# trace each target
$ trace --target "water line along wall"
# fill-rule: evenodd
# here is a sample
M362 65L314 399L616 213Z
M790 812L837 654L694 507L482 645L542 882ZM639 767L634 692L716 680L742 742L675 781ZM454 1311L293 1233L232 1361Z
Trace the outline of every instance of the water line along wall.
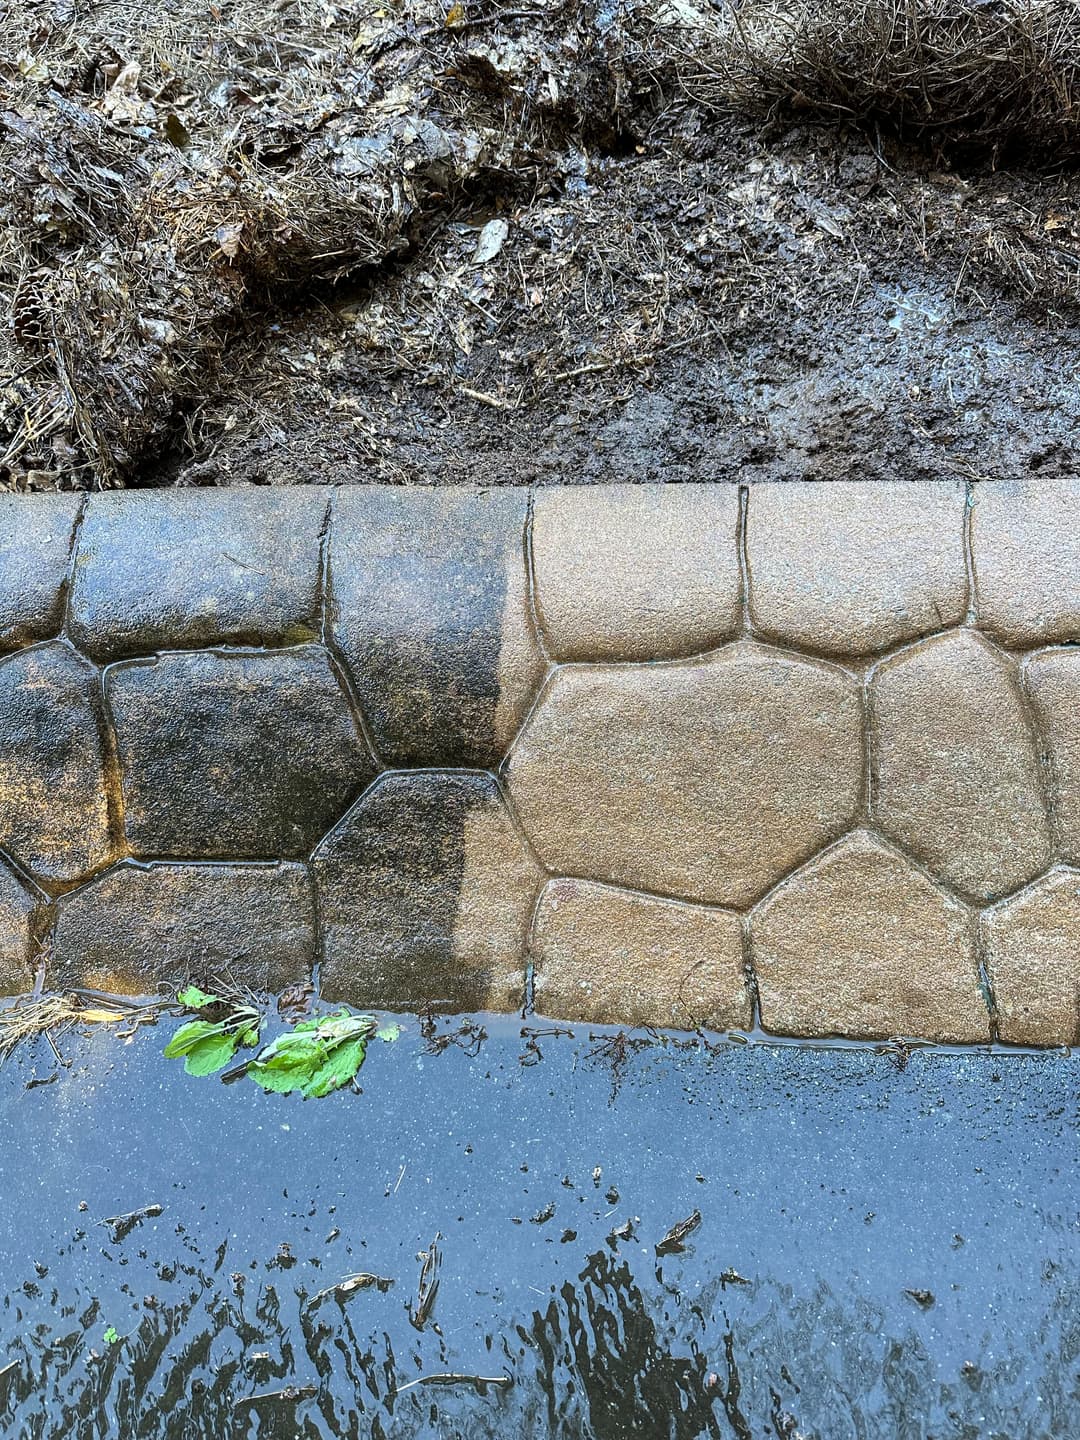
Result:
M311 488L0 498L0 990L22 992L42 963L47 984L148 991L160 983L223 976L274 991L316 972L324 998L389 1009L534 1009L552 1018L721 1029L760 1025L776 1034L1058 1045L1077 1041L1080 1011L1080 482L1046 480L1028 484L818 484L502 489Z

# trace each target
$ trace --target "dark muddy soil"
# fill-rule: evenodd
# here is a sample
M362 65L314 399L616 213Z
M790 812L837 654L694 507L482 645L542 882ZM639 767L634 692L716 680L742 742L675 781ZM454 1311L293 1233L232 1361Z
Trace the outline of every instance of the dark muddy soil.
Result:
M891 161L860 135L805 128L769 142L747 127L685 140L690 157L645 154L585 158L567 190L498 212L460 213L431 236L419 254L358 290L335 293L253 330L231 353L232 374L164 462L144 469L134 483L484 483L732 480L1004 478L1075 470L1080 336L1071 304L1023 296L1014 270L975 248L966 212L1031 215L1029 180L990 171L964 180L893 146ZM499 212L509 225L500 254L484 264L473 261L481 226ZM919 205L923 216L955 211L956 228L917 236ZM1038 226L1057 213L1052 186L1043 181Z

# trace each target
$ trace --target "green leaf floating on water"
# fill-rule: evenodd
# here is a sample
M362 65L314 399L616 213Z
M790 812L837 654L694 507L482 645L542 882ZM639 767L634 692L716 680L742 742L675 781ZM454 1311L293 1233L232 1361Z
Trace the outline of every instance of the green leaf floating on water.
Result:
M268 1092L287 1093L297 1090L306 1098L322 1097L352 1081L365 1059L367 1042L377 1031L377 1022L370 1017L352 1015L344 1010L333 1014L304 1021L266 1046L250 1064L249 1075Z
M240 1046L255 1046L259 1039L259 1018L257 1012L247 1007L241 1007L219 1022L195 1020L180 1027L166 1046L163 1053L166 1058L184 1058L186 1074L206 1077L227 1065Z
M190 985L178 993L177 998L178 1003L188 1009L198 1010L209 1005L224 1003L221 997L211 993L205 992L195 985Z

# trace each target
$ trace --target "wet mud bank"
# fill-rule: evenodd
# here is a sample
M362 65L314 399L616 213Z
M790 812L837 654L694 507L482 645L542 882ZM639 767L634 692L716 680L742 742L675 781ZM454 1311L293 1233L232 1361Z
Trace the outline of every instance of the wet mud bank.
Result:
M141 1030L127 1047L106 1035L64 1038L60 1076L46 1046L24 1051L1 1071L0 1434L23 1437L188 1436L505 1436L512 1427L540 1437L918 1437L955 1435L1040 1440L1077 1433L1077 1059L1058 1055L916 1052L904 1064L894 1052L762 1045L713 1047L638 1034L619 1052L612 1030L532 1034L513 1021L481 1016L482 1030L440 1021L441 1049L408 1020L401 1040L368 1061L362 1089L314 1103L189 1078L160 1056L160 1032ZM25 1157L49 1153L47 1174Z
M1080 1033L1080 768L1076 481L1024 484L931 483L424 490L380 487L6 497L0 507L0 742L0 979L9 994L40 984L142 993L195 980L274 991L314 978L326 1001L415 1011L527 1010L567 1020L877 1039L903 1035L954 1043L1068 1046Z

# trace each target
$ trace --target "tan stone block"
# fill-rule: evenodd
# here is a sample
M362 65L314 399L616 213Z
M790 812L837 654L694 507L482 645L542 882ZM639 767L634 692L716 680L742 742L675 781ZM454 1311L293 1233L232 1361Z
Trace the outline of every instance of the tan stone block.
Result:
M561 1019L640 1026L713 1029L748 1028L753 1015L744 967L741 920L734 912L661 899L612 887L569 879L555 879L543 889L535 917L531 946L535 970L535 1007L542 1014Z
M1027 889L985 913L982 920L990 982L994 994L1000 1038L1006 1042L1036 1046L1071 1045L1080 1042L1080 872L1062 869L1051 873Z
M885 482L873 484L845 482L761 484L750 487L747 517L747 550L751 620L756 630L786 644L837 655L873 654L962 620L967 606L967 580L963 544L964 486L953 482Z
M1061 858L1080 863L1080 651L1068 647L1037 652L1021 663L1021 675L1043 735L1050 761L1053 811L1056 823Z
M751 956L760 998L762 1026L774 1033L798 1036L872 1038L907 1036L947 1042L979 1042L989 1040L989 1010L981 993L970 912L906 860L861 831L855 832L782 883L751 915Z
M564 660L644 660L692 655L712 648L734 635L740 623L740 580L737 543L739 497L737 486L716 484L664 486L620 484L600 487L553 487L536 491L532 535L536 594L548 646L554 658Z
M730 907L745 905L850 825L861 801L862 769L862 701L854 680L834 667L741 641L702 661L631 667L563 667L554 674L510 759L507 782L524 826L550 871Z
M1048 865L1051 841L1034 732L1011 663L973 631L959 631L931 640L881 664L872 682L872 814L885 832L961 892L974 897L993 898L1021 885Z
M1004 643L1020 647L1080 639L1080 480L1073 478L1047 478L1029 481L983 482L975 486L972 522L972 549L978 625L996 634Z
M33 944L31 921L34 910L34 902L15 875L4 866L0 864L0 995L22 994L31 988L32 978L31 968Z

